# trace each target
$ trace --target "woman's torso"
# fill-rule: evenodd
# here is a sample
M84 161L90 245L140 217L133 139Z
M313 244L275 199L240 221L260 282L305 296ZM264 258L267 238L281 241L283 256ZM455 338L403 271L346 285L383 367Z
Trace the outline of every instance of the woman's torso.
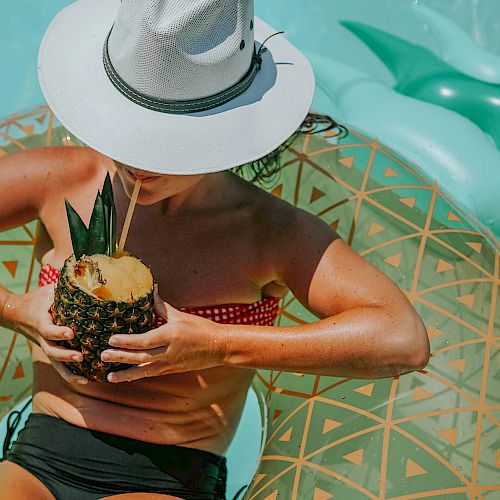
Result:
M226 171L221 179L230 189L223 199L215 200L210 210L169 216L162 208L161 203L150 206L137 205L126 245L127 250L141 258L151 268L162 298L177 308L234 303L253 303L266 296L283 296L287 289L276 282L271 239L262 217L273 207L273 198ZM221 454L229 444L239 419L247 391L254 374L254 370L223 367L151 378L128 383L72 385L62 380L41 350L35 345L33 352L35 378L33 410L56 416L76 425L146 441L199 448ZM99 182L85 184L85 197L77 186L69 186L41 213L43 224L40 230L35 251L38 258L58 269L72 251L63 202L64 194L80 213L89 215ZM128 201L117 175L113 182L119 232L127 209ZM103 166L95 172L98 179L104 178L101 169L111 169L110 162L103 161Z

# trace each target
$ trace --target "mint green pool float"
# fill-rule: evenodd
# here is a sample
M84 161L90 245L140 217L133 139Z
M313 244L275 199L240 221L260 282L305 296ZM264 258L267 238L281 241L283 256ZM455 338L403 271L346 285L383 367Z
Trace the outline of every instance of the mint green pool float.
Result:
M377 141L353 130L340 140L333 133L306 136L297 140L286 154L284 168L275 186L270 189L274 194L323 218L358 252L390 276L399 285L425 321L433 354L427 369L398 377L374 380L327 377L271 371L258 371L254 386L258 397L265 403L266 428L260 464L244 497L248 499L405 499L424 498L461 499L500 498L500 393L498 389L500 329L500 264L498 239L483 231L475 218L447 199L423 171ZM78 141L60 125L45 105L0 121L0 154L47 145L70 145ZM36 286L39 265L32 256L37 222L0 233L0 283L19 294ZM25 338L2 328L0 332L0 416L4 416L31 391L32 375L29 344ZM291 325L318 320L291 295L283 298L277 324Z

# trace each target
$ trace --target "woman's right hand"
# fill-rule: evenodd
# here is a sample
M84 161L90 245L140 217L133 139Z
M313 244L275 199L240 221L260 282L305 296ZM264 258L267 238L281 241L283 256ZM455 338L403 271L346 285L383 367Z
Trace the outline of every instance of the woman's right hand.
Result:
M54 298L55 283L50 285L43 286L22 295L11 295L3 308L3 314L12 329L20 333L38 345L48 357L56 371L69 383L87 384L88 380L84 377L73 374L62 362L81 362L83 358L80 352L72 349L68 349L60 345L56 341L68 340L74 337L74 333L70 327L54 325L49 310Z

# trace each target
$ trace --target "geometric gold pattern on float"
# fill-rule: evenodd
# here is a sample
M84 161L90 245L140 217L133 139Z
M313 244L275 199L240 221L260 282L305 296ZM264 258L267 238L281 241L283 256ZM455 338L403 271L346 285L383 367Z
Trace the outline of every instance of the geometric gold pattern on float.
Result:
M347 157L338 159L338 162L342 165L348 168L352 168L354 160L354 156L350 156L352 157Z
M410 197L406 198L400 198L400 201L406 205L411 208L414 208L416 201L416 197Z
M23 368L22 363L23 362L19 361L15 371L12 378L15 379L21 378L24 376L24 372Z
M371 236L379 233L385 230L386 228L375 222L372 222L369 227L368 234L368 236Z
M406 472L406 478L407 478L419 475L425 474L429 471L427 471L422 467L418 464L410 459L407 459Z
M279 439L279 441L286 442L290 441L292 433L293 427L291 427L284 433L283 433Z
M467 294L469 295L465 295L457 297L456 300L460 302L470 308L473 308L475 298L475 294Z
M312 203L321 198L326 195L325 194L323 191L322 191L314 187L313 187L310 200L310 203Z
M459 359L447 362L448 365L462 374L465 370L466 360L465 358L460 358L462 359Z
M436 268L436 272L439 273L446 271L455 269L455 266L452 265L445 261L441 259L438 259L438 262Z
M482 249L482 244L479 242L465 242L466 244L476 252L479 253L481 253Z
M446 429L438 430L437 433L443 438L451 444L456 446L457 440L458 429L456 428L449 428L451 429Z
M329 500L333 498L334 498L332 494L325 491L317 487L315 487L313 496L313 500Z
M343 456L344 459L359 466L362 465L363 459L364 449L360 449L358 450L350 453Z
M447 220L452 221L458 221L458 222L462 221L454 212L450 211L449 211L447 215Z
M373 392L375 385L376 384L372 383L363 386L353 390L356 392L362 394L366 396L371 396Z
M398 268L400 265L402 253L399 253L392 256L385 258L384 261L385 262L393 266L393 267Z
M2 261L3 264L13 278L15 278L18 262L16 261Z
M431 340L443 334L443 331L435 327L427 327L427 331L429 339L431 339Z
M413 401L418 401L429 398L434 396L434 394L418 386L417 386L414 391L413 396Z
M342 423L329 418L326 418L323 425L322 434L324 434L342 425Z
M277 186L270 192L274 195L280 198L281 198L282 194L283 186L283 184L281 184Z
M29 136L32 136L34 131L34 126L32 125L29 125L25 126L20 126L21 130L23 130L23 132Z
M348 136L327 141L318 134L299 136L285 155L278 186L266 189L277 196L317 214L375 264L389 258L383 265L421 314L436 353L427 367L418 373L360 383L361 387L349 389L355 381L349 378L259 372L254 385L269 409L268 435L259 469L246 497L252 500L289 500L343 498L402 499L419 498L495 498L500 464L498 421L500 402L494 388L499 382L494 378L499 342L495 336L500 325L499 254L498 242L461 217L437 186L423 178L419 171L372 139L352 130ZM77 139L59 127L53 128L54 117L46 106L9 118L0 127L0 152L11 153L25 147L77 143ZM29 388L31 363L18 349L27 349L25 340L2 330L0 337L1 356L0 409L4 413ZM317 319L296 300L281 299L278 326L296 325ZM4 232L0 247L0 266L19 282L30 262L6 252ZM3 264L20 260L17 266Z
M384 177L396 177L400 175L399 173L394 170L390 167L386 167L384 174Z

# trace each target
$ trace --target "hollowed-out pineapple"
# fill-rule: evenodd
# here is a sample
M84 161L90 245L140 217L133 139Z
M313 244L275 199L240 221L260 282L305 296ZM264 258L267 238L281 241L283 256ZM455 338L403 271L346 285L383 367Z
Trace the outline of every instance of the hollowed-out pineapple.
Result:
M101 352L109 347L108 342L110 336L114 334L142 333L151 329L153 310L153 278L150 271L139 259L124 252L116 251L116 215L110 178L107 174L102 193L98 193L88 229L71 205L66 200L66 206L74 254L67 259L59 276L51 312L55 324L69 326L76 333L73 339L61 342L63 346L81 351L84 359L81 363L66 363L73 373L83 375L92 381L106 381L107 373L130 367L128 364L103 362L100 358Z

